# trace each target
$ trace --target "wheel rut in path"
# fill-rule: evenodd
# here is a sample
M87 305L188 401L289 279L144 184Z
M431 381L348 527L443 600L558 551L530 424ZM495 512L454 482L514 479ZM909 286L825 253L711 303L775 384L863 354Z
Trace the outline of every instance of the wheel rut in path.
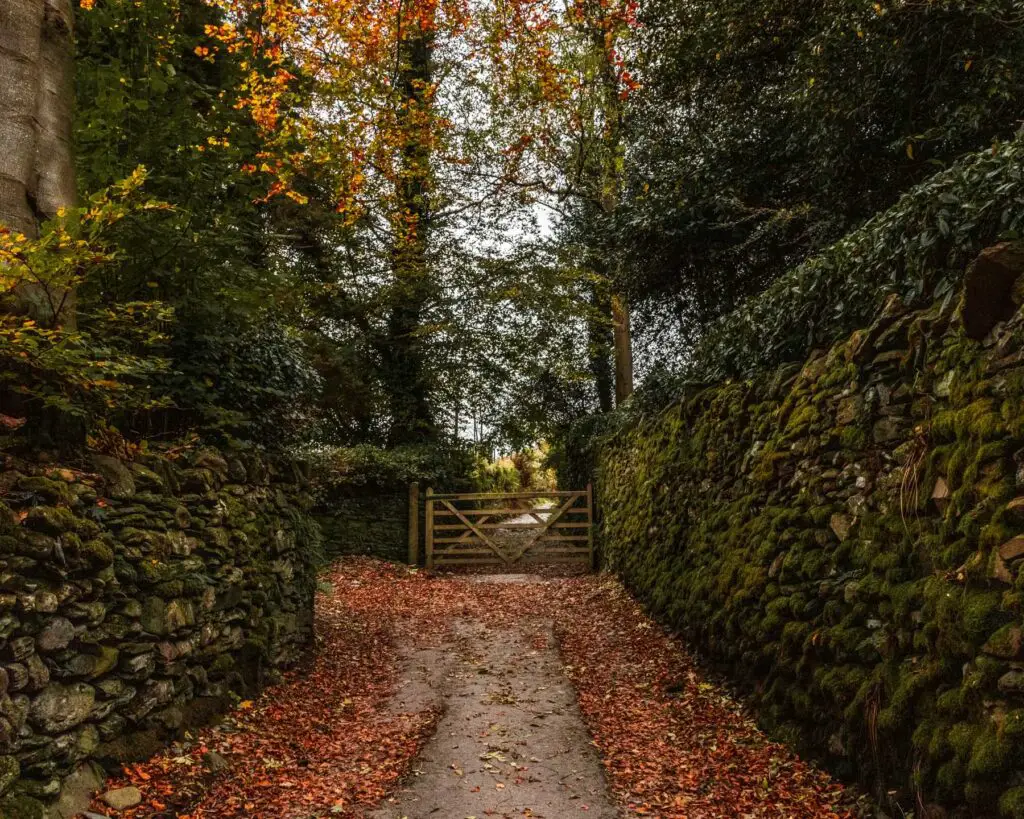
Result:
M455 620L446 652L433 649L406 653L404 679L396 694L395 705L399 709L433 700L444 709L435 732L423 749L403 787L371 815L376 819L453 819L511 817L614 819L618 814L610 799L603 771L577 706L575 691L565 676L549 624L494 627L474 620Z

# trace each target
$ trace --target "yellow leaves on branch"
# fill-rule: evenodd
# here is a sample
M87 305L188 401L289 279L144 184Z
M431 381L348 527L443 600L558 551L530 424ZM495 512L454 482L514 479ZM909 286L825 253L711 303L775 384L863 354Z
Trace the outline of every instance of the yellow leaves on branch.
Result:
M39 238L29 238L0 225L0 291L10 291L22 285L29 285L48 293L60 293L77 288L93 270L115 260L117 251L108 244L107 235L109 229L131 215L145 212L173 210L171 206L164 202L142 199L139 195L147 177L146 169L139 167L130 175L107 189L93 195L81 208L61 208L55 219L45 224Z

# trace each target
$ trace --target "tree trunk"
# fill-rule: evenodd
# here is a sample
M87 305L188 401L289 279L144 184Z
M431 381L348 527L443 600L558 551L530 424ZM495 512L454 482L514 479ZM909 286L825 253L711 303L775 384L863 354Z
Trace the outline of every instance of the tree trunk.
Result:
M71 149L71 117L73 93L72 53L72 13L70 0L1 0L0 5L0 223L31 237L37 235L40 222L56 214L60 208L73 205L75 200L75 180Z
M602 19L606 12L603 4L591 4L588 8L591 41L596 52L601 55L600 78L605 124L598 196L600 207L606 217L613 216L619 204L623 187L623 171L625 155L623 128L625 109L619 81L606 38L607 30ZM612 294L608 304L614 339L613 348L616 405L621 405L633 392L633 358L629 308L625 296L616 290L615 274L607 262L604 267L612 288ZM612 265L615 255L606 248Z
M633 366L629 308L624 298L617 294L612 296L611 305L614 334L615 384L616 404L621 405L633 392Z
M71 144L71 123L73 99L73 57L72 10L70 0L0 0L0 224L32 238L38 236L40 223L75 203L75 178ZM17 311L27 313L42 323L75 327L74 293L46 293L42 285L25 283L16 287Z
M615 403L618 407L633 394L634 387L634 375L629 305L625 296L614 290L606 303L613 330L613 344ZM617 192L622 183L617 171L613 171L605 181L609 189L602 198L602 207L606 216L612 216L618 204ZM604 270L611 287L615 287L614 276L609 275L608 265L604 265ZM620 147L620 143L615 144Z
M593 283L591 290L591 305L587 321L588 343L588 364L595 383L599 408L602 413L612 412L613 406L613 373L611 365L611 358L613 354L613 340L606 318L611 313L611 305L603 281ZM600 267L599 263L594 267Z
M391 423L388 442L391 446L435 440L438 432L429 399L430 389L426 372L423 340L420 335L423 312L432 291L427 255L427 246L430 223L431 152L430 133L433 34L413 21L410 32L399 39L400 132L404 135L401 172L396 184L396 207L393 221L394 243L392 250L393 288L387 335L382 346L384 386L388 394Z

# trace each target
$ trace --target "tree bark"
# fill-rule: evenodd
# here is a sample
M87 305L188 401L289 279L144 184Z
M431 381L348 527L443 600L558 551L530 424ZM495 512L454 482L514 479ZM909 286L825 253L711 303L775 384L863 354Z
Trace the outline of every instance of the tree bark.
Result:
M593 283L591 290L591 305L587 321L588 343L588 364L595 383L599 408L602 413L612 412L613 407L613 373L611 361L614 350L614 343L606 318L611 312L611 304L603 281ZM594 263L598 273L603 276L603 267L599 262Z
M60 208L73 205L75 201L75 181L71 145L71 118L73 93L71 0L4 0L0 5L0 223L31 237L37 236L40 222L55 215Z
M423 340L420 335L423 314L432 291L427 252L431 213L430 202L432 153L429 128L434 40L432 33L414 22L399 42L400 131L403 135L402 168L396 187L395 239L392 251L393 287L387 335L382 346L384 385L388 395L391 421L388 443L392 446L430 441L437 438L438 430L430 403L430 387L426 372Z
M606 13L604 6L598 3L587 5L589 33L593 47L600 56L600 80L605 120L598 184L597 199L603 213L608 217L613 216L619 204L623 187L623 171L625 148L622 134L625 111L618 77L610 55L603 18ZM634 374L629 307L625 296L617 291L614 271L608 268L615 263L613 254L609 254L612 258L603 266L613 289L608 304L608 312L613 328L614 388L616 405L621 405L634 391Z
M624 297L614 294L611 300L614 336L615 382L616 404L620 405L633 394L633 365L629 307Z
M607 304L613 332L613 344L615 405L619 406L632 395L634 388L634 373L629 306L626 297L620 292L613 289ZM622 181L616 159L622 150L622 143L617 126L613 131L615 135L611 142L613 160L608 165L603 182L605 189L601 198L602 210L606 216L611 217L617 208ZM611 274L606 263L604 270L611 287L615 288L615 277Z
M40 224L75 203L75 177L71 143L73 95L73 37L71 0L0 0L0 224L31 238L38 237ZM73 291L47 292L44 283L26 282L16 286L14 312L27 314L43 324L75 328L75 303Z

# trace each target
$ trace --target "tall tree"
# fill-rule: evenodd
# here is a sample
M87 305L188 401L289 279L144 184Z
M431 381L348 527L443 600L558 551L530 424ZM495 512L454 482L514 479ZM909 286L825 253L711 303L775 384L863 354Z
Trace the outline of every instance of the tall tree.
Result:
M302 176L329 181L335 192L337 210L377 253L363 268L363 287L376 293L376 313L367 323L379 361L393 445L436 438L439 371L431 364L441 344L461 342L460 334L445 335L442 319L459 259L452 252L472 235L479 246L500 235L524 203L517 200L518 160L531 136L516 119L492 117L500 91L498 76L508 64L521 70L517 81L554 94L544 81L551 53L543 47L550 15L546 3L531 0L473 6L461 0L394 0L254 3L249 0L219 0L236 24L218 27L213 35L223 49L248 51L280 69L274 81L250 80L246 104L277 150L260 165L272 174L270 194L301 195L294 182ZM290 93L309 88L310 102L293 116L282 115ZM243 30L240 23L256 14L264 24Z
M401 6L397 36L398 92L396 130L399 136L399 169L395 182L391 257L393 284L387 334L380 345L385 385L390 405L391 425L388 442L392 446L433 440L438 432L430 401L430 392L420 335L424 312L433 291L428 256L431 210L433 143L433 63L436 9L429 0L411 4L408 19L403 19Z
M615 401L624 402L633 391L632 337L628 301L619 280L619 253L610 227L622 201L625 184L625 117L628 99L637 86L624 62L635 23L636 4L631 0L569 0L545 32L559 92L541 100L536 127L538 138L529 141L529 158L522 163L528 175L523 185L540 199L557 200L568 214L562 225L562 240L578 247L598 285L587 290L587 312L591 319L590 369L594 373L602 406L607 405L602 387L609 364L598 359L611 353ZM513 112L524 107L520 97L530 92L511 77L506 77ZM612 339L611 346L600 342L595 321L606 323Z
M631 6L591 0L577 0L573 13L579 27L590 44L596 64L596 73L594 93L599 100L601 149L598 153L596 177L590 188L596 193L605 219L613 219L622 197L624 186L624 134L625 102L628 90L627 77L619 52L622 36L629 28L633 11ZM614 343L615 396L617 405L623 403L633 392L633 367L630 313L627 299L613 270L609 275L612 291L609 301ZM604 264L609 267L617 267L618 255L612 246Z
M616 380L612 365L615 347L615 338L609 326L608 320L612 313L612 300L608 292L608 283L605 277L604 266L599 258L592 258L588 265L594 274L588 291L585 295L588 301L587 334L588 338L587 353L589 369L596 389L598 407L601 412L611 412L614 408L616 392Z
M0 7L0 224L29 237L37 236L41 223L75 204L76 192L71 140L73 89L73 20L70 0L11 0ZM37 284L29 282L16 288L19 310L48 324L59 323L74 326L74 290L64 289L58 294L46 294Z

